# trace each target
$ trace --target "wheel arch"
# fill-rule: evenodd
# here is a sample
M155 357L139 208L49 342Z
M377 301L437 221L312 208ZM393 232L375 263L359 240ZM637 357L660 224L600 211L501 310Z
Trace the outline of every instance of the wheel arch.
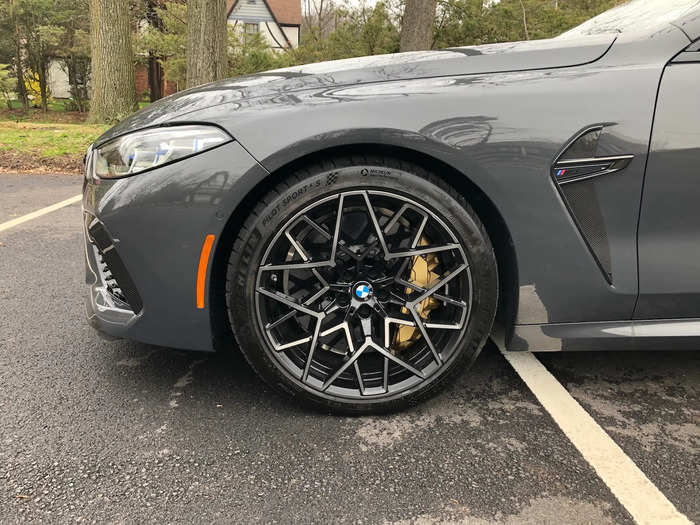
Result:
M217 244L212 262L211 283L209 289L212 330L215 350L229 348L234 344L231 327L226 312L226 274L231 247L245 221L260 199L289 174L310 164L316 164L330 158L344 156L382 155L414 163L430 171L455 188L467 201L481 219L493 244L498 265L499 297L496 322L504 332L506 343L512 336L516 319L519 297L517 257L509 229L495 204L468 176L449 164L429 154L400 146L360 143L327 148L305 154L278 167L251 189L231 212Z

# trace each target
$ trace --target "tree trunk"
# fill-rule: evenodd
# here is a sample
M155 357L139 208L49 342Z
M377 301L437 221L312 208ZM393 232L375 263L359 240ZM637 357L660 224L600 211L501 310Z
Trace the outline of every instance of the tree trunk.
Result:
M148 79L150 95L150 101L155 102L163 97L163 88L164 72L160 60L162 58L149 51L148 60ZM147 0L146 5L146 17L151 27L160 31L163 31L163 23L156 10L159 4L158 0Z
M520 0L520 4L522 12L523 25L524 29L525 40L529 40L529 33L527 24L527 20L525 7L522 0Z
M75 106L78 111L82 111L81 106L79 99L78 93L77 72L76 61L75 57L72 55L67 58L65 63L66 65L71 96L75 104Z
M187 51L187 87L191 87L221 79L225 77L227 68L227 35L226 0L188 0L188 28Z
M433 43L434 33L434 26L436 11L437 0L406 0L406 4L403 18L401 34L400 47L401 52L425 50L431 49Z
M150 96L150 101L153 102L163 98L163 69L161 64L156 56L149 52L148 65L148 77Z
M48 64L46 59L42 57L38 65L38 69L37 73L39 82L41 101L41 107L43 112L46 113L48 110L48 95L49 97L48 88Z
M137 108L134 78L134 66L129 7L129 3L122 0L91 0L91 20L92 94L90 120L94 122L113 122L122 119Z
M15 59L15 73L17 80L17 91L18 97L25 111L29 110L29 102L26 87L20 46L18 44Z
M14 8L15 4L15 0L12 0L10 7L10 12L15 33L15 58L14 63L15 73L17 80L17 91L18 97L25 111L29 110L29 102L25 82L24 70L22 56L21 38L20 35L19 26L15 17L15 13Z

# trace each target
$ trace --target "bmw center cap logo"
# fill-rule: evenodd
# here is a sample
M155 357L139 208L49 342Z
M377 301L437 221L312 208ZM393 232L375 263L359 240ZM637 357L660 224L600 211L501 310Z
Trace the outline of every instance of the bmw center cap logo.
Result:
M372 293L371 286L366 282L361 282L356 285L354 289L354 293L356 298L361 301L365 301L369 299Z

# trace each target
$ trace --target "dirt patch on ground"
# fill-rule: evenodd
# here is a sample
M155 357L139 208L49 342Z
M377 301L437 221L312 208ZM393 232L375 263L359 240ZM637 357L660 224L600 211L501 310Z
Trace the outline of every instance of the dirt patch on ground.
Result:
M54 173L81 174L83 171L83 155L58 155L50 157L43 157L37 154L19 153L11 151L4 151L0 150L0 173Z

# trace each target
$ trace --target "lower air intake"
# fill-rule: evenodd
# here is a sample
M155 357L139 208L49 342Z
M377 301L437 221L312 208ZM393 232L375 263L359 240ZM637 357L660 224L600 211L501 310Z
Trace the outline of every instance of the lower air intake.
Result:
M97 258L102 279L108 291L117 304L127 306L135 313L139 313L143 307L143 302L117 250L111 237L102 224L95 218L88 227L89 238L97 250Z

